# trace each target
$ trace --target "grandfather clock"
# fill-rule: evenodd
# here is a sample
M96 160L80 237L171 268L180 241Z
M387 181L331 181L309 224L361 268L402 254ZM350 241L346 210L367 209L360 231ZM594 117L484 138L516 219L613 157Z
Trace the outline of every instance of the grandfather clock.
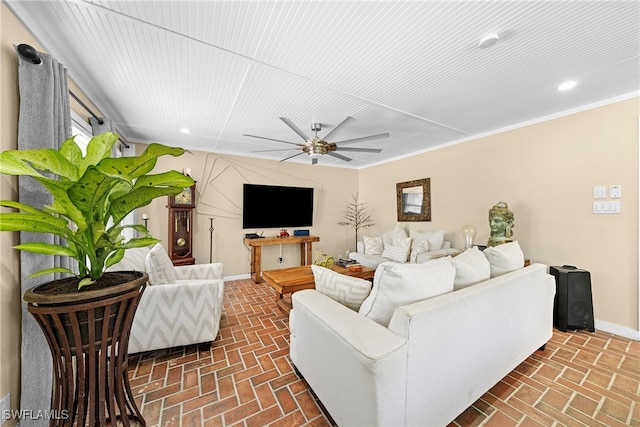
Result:
M195 206L195 183L193 186L186 188L176 196L169 196L169 221L168 225L169 229L169 255L174 265L190 265L195 264L195 259L193 256L192 238L193 234L193 210Z

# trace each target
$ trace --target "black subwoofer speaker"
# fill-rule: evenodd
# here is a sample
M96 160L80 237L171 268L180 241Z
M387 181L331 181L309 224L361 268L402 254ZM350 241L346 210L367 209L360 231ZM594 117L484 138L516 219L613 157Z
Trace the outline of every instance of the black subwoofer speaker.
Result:
M550 274L555 277L556 285L556 293L554 303L554 326L558 329L565 332L569 329L573 330L578 329L587 329L591 332L595 332L591 287L590 272L571 266L565 265L563 266L550 266Z

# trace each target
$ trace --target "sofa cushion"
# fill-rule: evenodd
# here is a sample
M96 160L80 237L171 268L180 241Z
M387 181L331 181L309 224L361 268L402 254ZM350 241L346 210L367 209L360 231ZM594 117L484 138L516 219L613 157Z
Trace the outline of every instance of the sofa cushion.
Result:
M396 225L394 229L387 232L383 234L382 239L383 237L383 242L384 246L391 245L397 246L399 241L401 241L406 238L410 237L406 230L400 225Z
M149 276L149 285L157 285L175 283L176 279L176 274L172 263L166 251L162 245L158 243L150 250L146 257L145 262L147 273Z
M363 236L364 250L365 254L370 255L378 255L382 254L383 250L383 241L382 237L377 237Z
M374 283L371 293L362 304L359 313L386 327L397 307L412 303L452 291L454 286L455 270L450 257L438 259L421 264L401 264L390 262L380 264L376 270L374 278Z
M454 258L452 258L456 272L454 283L454 291L486 280L490 279L490 264L484 254L475 246L466 250Z
M486 248L483 252L490 264L490 272L491 278L516 270L524 266L524 255L517 241L515 241L495 246Z
M417 263L423 263L431 260L448 256L454 256L461 253L462 251L458 249L454 248L448 248L432 251L423 252L418 254L415 261Z
M406 238L397 240L395 245L385 245L382 257L389 259L389 260L403 263L407 261L409 257L409 253L411 245L411 238Z
M359 310L362 303L370 293L372 285L370 281L363 279L340 274L330 269L316 265L311 266L313 272L316 290L322 293L355 311Z
M414 246L418 245L423 241L428 241L429 251L441 250L444 239L444 230L440 230L429 232L420 232L411 230L409 236L413 239L412 242Z

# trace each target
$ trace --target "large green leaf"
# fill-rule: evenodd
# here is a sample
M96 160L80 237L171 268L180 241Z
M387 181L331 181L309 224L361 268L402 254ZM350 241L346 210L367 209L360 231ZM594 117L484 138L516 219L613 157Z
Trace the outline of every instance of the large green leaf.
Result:
M139 248L149 246L157 243L161 240L155 238L149 237L142 238L132 238L126 243L119 246L119 248L124 249Z
M75 273L71 270L66 268L57 267L53 268L50 268L42 270L32 274L26 278L32 278L47 274L60 273L65 273L73 275L75 275Z
M137 179L134 187L177 187L186 188L191 186L195 183L192 178L174 170L154 175L146 175L142 176Z
M79 165L82 158L82 152L81 150L75 141L75 135L65 141L61 146L59 150L60 154L66 159L70 162L75 165Z
M5 174L18 175L43 176L39 173L34 175L25 165L28 164L34 169L55 174L70 180L75 180L79 177L77 166L67 160L59 151L49 148L41 148L43 149L23 150L8 150L1 153L1 162L3 166L0 172ZM7 167L3 165L7 161Z
M176 157L184 154L185 150L181 148L164 146L160 144L151 143L139 157L106 158L98 164L98 168L107 175L124 179L132 180L149 172L154 168L158 157L166 155L170 155Z
M77 227L80 232L84 231L87 227L86 219L81 210L76 205L75 201L70 198L70 193L64 188L57 185L60 181L36 178L53 196L53 203L50 207L50 210L59 214L63 215L72 221Z
M14 246L15 249L48 255L53 255L73 257L77 255L72 249L67 246L58 245L41 242L29 242Z
M105 132L105 133L95 136L89 141L86 152L86 156L80 160L79 168L80 175L84 174L89 166L95 166L107 157L111 155L113 147L119 136L111 132Z
M103 206L112 189L117 182L114 178L107 176L101 172L94 166L89 166L82 178L74 185L68 191L70 197L81 212L82 211L90 221L96 220L96 214Z
M9 200L0 200L0 206L18 209L25 212L36 214L44 216L48 216L48 214L36 208L29 205L24 204L20 202Z
M0 153L0 173L7 175L26 176L43 176L39 172L32 168L31 166L15 156L14 151L11 150Z
M108 256L106 261L105 264L105 268L108 268L122 260L124 257L125 251L124 249L120 249L113 252Z
M120 223L125 216L135 209L141 207L148 205L153 199L164 196L176 195L183 191L183 187L139 187L141 188L136 188L131 192L111 201L110 210L114 224Z
M53 220L60 219L50 215L46 217L22 213L0 213L0 231L23 231L39 233L49 233L66 238L73 238L73 234L66 226L66 221L63 220L64 226Z

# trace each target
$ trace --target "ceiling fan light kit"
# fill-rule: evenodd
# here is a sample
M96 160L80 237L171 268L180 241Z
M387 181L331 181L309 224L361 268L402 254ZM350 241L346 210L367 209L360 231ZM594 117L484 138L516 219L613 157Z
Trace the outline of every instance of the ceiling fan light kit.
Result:
M349 116L322 138L318 137L317 133L322 130L322 123L312 122L311 129L314 133L313 139L308 136L290 120L284 117L279 118L305 141L302 143L294 143L277 139L247 134L245 136L279 142L295 146L301 152L287 157L279 161L284 161L305 153L312 159L312 164L317 164L319 158L327 154L331 156L347 162L351 161L352 159L335 152L342 151L380 153L382 149L366 148L342 148L338 144L349 144L390 137L389 133L373 135L334 142L327 142L331 134L346 123L356 120ZM280 151L283 149L277 149L273 150L260 150L260 152L271 151Z

